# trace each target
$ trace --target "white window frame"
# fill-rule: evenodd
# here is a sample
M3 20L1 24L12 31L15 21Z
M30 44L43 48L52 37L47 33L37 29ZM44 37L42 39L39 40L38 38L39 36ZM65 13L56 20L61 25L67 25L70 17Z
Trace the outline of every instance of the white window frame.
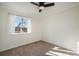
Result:
M26 32L16 33L15 30L15 19L14 18L16 17L13 17L17 15L9 15L9 21L10 19L9 26L10 30L9 28L10 32L9 30L10 34L24 34L31 33L31 21L28 17L28 21L29 19L30 21L28 28L28 31ZM20 15L20 17L21 17L21 16ZM27 18L27 17L26 16L26 18Z

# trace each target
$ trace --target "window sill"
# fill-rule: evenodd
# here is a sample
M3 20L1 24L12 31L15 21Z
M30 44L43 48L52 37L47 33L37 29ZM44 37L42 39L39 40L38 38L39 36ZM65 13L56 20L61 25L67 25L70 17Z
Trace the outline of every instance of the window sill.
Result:
M26 33L10 33L8 34L17 35L26 34L30 34L28 32Z

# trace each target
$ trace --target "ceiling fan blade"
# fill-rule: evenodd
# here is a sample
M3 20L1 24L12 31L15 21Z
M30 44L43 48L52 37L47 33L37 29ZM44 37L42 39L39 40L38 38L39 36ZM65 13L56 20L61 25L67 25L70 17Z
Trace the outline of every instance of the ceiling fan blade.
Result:
M39 6L39 4L32 2L30 3L37 6Z
M50 3L45 5L44 6L44 7L48 7L53 6L56 4L54 3Z

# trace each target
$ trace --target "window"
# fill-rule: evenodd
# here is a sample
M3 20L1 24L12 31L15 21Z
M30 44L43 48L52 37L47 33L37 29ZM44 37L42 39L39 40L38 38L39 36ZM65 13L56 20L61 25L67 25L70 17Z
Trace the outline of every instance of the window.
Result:
M14 15L10 15L10 18L11 22L10 20L11 33L21 34L24 33L30 33L31 31L31 22L29 18L18 16Z

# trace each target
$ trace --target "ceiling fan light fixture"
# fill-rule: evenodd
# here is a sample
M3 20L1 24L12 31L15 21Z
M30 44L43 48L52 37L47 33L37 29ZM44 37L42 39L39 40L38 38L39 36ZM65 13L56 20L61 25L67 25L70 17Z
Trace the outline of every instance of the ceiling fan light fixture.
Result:
M44 6L40 6L39 9L44 10L45 9Z

